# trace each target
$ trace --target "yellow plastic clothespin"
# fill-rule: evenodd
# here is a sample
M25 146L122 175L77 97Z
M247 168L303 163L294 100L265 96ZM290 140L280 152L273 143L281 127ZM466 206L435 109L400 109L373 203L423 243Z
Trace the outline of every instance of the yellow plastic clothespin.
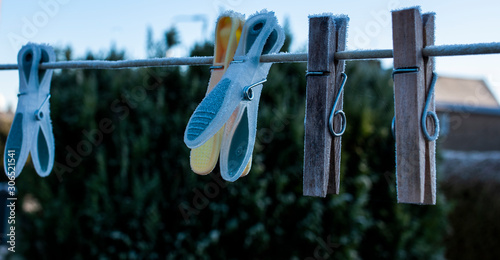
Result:
M244 18L243 16L233 12L228 12L219 17L216 28L214 59L213 65L211 68L211 75L206 95L214 88L223 76L234 56L241 35L244 22ZM196 174L205 175L211 172L214 168L218 161L224 128L223 126L216 134L201 146L191 150L190 161L191 168ZM251 160L244 171L243 175L247 175Z
M245 174L249 169L256 137L256 131L258 108L262 88L272 63L260 63L260 55L277 53L284 43L285 33L278 23L274 13L263 10L250 17L245 23L241 33L241 37L234 55L234 59L229 66L219 82L213 89L200 103L189 120L184 137L185 144L192 149L202 146L211 138L224 127L219 157L220 157L221 177L227 181L233 182Z

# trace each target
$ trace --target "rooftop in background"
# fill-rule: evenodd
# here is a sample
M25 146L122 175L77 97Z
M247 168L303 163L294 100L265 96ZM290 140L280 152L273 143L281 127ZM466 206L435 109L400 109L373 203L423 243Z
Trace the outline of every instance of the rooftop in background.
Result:
M483 80L466 79L446 77L439 77L436 82L435 95L436 103L448 105L494 108L500 108L500 105L492 93L490 89Z
M495 98L487 84L482 80L477 80L446 77L439 77L436 83L435 93L436 107L440 121L440 132L439 141L441 149L447 150L467 152L474 151L500 151L500 135L498 135L500 127L500 104Z

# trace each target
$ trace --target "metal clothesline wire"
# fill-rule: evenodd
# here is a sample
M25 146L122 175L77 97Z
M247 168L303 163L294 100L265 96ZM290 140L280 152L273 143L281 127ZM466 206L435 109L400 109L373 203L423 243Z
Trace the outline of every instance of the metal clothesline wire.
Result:
M67 61L49 62L40 64L40 69L118 69L142 67L159 67L189 65L193 66L200 65L213 65L213 56L207 56L205 57L158 58L131 60L108 61L104 60L81 60ZM484 43L434 46L429 46L422 49L422 55L426 57L451 56L473 55L486 54L500 54L500 42L495 42L491 43ZM356 50L340 51L335 53L334 58L338 60L365 60L374 59L393 58L393 53L391 49L381 49L379 50ZM307 62L307 53L280 53L276 54L261 55L260 62L285 63L292 63ZM18 69L17 64L0 64L0 70L14 70Z

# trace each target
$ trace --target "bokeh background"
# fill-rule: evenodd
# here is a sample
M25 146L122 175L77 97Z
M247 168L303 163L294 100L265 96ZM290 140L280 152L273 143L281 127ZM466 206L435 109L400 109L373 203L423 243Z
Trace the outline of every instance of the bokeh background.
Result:
M472 57L437 58L437 73L462 83L440 83L443 90L449 85L467 89L467 80L485 85L443 104L439 114L445 131L438 142L438 203L434 206L396 204L394 141L389 128L393 115L392 65L389 60L348 62L344 109L348 119L348 127L343 138L340 194L320 198L302 197L302 183L306 64L276 64L272 67L262 94L253 164L250 174L234 183L222 182L218 168L208 176L197 176L189 169L189 150L183 143L184 129L190 116L205 94L210 74L206 66L113 70L55 70L51 86L51 114L56 145L56 166L50 177L38 178L30 162L16 181L18 201L16 228L16 253L1 252L5 259L444 259L498 259L500 166L498 86L500 81L499 55ZM194 1L116 1L103 3L98 1L44 0L27 4L14 1L0 1L0 63L15 63L18 49L28 41L49 43L57 49L57 60L94 59L118 60L134 58L213 55L213 35L216 18L224 10L231 9L249 15L264 8L275 11L288 35L282 51L306 52L308 15L326 12L349 14L350 19L348 49L392 48L390 11L407 5L401 1L389 1L353 3L341 1L311 1L299 3L234 0ZM417 0L424 12L437 12L436 44L449 44L500 41L500 35L488 24L494 24L500 6L491 0L448 4ZM15 108L18 86L17 71L2 71L0 131L0 144L3 149ZM112 124L109 132L98 127L103 120ZM444 99L454 94L445 91L440 94Z

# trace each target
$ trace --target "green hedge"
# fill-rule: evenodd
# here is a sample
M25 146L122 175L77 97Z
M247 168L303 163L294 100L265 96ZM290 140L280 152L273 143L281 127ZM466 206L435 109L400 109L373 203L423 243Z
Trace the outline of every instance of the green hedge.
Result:
M443 238L446 225L443 200L436 206L401 205L396 203L394 168L394 143L390 131L390 124L393 114L392 83L389 70L383 70L378 62L351 62L347 68L348 79L345 92L345 109L348 125L343 139L341 193L323 198L302 197L302 182L305 90L305 64L275 64L271 69L260 103L257 141L250 175L232 183L221 182L218 171L208 176L197 176L189 169L189 150L183 143L184 129L191 114L204 95L209 77L208 67L134 69L126 70L63 70L55 73L52 83L51 109L56 143L56 169L47 179L38 177L31 167L26 167L17 182L20 201L36 200L42 208L29 212L18 210L18 253L28 259L323 259L328 257L342 259L435 259L444 256ZM111 50L107 56L87 54L87 59L104 58L111 60L126 58L125 52ZM194 46L192 55L212 55L212 44L207 43ZM71 50L58 51L59 60L71 59Z

